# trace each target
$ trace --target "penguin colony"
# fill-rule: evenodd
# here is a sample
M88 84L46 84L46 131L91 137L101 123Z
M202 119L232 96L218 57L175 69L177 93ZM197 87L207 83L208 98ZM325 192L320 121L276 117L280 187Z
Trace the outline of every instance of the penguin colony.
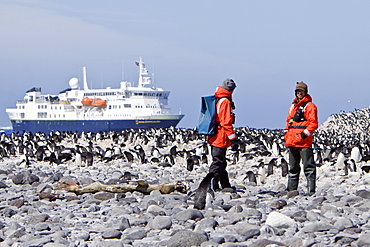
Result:
M148 183L156 183L169 182L166 176L169 170L180 167L184 172L177 179L188 183L188 195L193 201L193 208L211 210L215 194L210 185L212 175L207 175L209 166L212 161L209 148L204 135L198 135L195 129L168 128L166 129L128 129L120 132L79 133L75 132L27 133L0 134L0 159L4 164L11 162L25 170L36 168L41 163L56 167L65 166L84 168L105 165L108 169L110 165L121 164L135 164L139 169L144 166L157 171L161 178L154 178ZM339 173L345 178L354 174L360 177L370 173L370 135L369 131L370 121L370 108L347 113L342 113L330 116L314 134L314 147L315 161L318 167L324 167L329 171ZM229 149L227 154L229 167L238 164L242 164L244 169L229 174L231 183L235 185L237 192L244 193L250 186L259 187L269 183L269 177L277 176L286 177L288 173L288 159L287 150L284 144L284 130L257 129L245 127L235 129L240 143L239 150L234 152ZM115 178L104 182L108 184L133 183L140 178L140 173L129 169L130 166L121 166L123 175L119 179ZM261 197L278 195L283 190L277 185L275 191L259 191ZM284 200L277 200L275 208L280 209L287 205ZM55 194L40 193L39 198L55 196L54 200L60 198ZM56 182L64 179L54 174L52 179ZM242 175L243 181L235 181L234 177ZM198 174L202 179L194 180L192 174Z
M151 163L161 167L172 167L176 162L184 163L184 168L191 172L195 167L206 166L212 162L205 136L197 134L196 130L190 129L169 128L167 129L130 129L119 132L80 133L74 132L28 133L13 133L9 135L0 133L0 160L17 159L19 165L24 164L27 168L33 163L42 161L57 165L73 163L78 166L92 166L97 162L135 162L139 164ZM320 166L327 162L337 170L356 172L369 172L370 167L367 163L370 159L370 108L347 113L342 113L330 116L327 121L323 123L315 133L313 146L316 164ZM281 168L281 174L284 178L288 172L288 157L286 148L283 140L284 136L282 130L256 129L245 127L236 129L240 146L238 151L228 153L229 163L233 164L258 158L254 165L245 170L246 179L251 182L256 182L256 175L261 183L265 183L266 178L273 173L275 168Z

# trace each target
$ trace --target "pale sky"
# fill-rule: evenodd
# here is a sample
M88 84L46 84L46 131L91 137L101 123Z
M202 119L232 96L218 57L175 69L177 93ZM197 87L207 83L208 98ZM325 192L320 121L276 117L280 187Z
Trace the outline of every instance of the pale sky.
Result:
M41 87L44 94L56 94L69 87L68 82L73 76L82 79L82 67L86 66L89 85L94 88L107 87L118 88L121 79L137 82L137 68L134 63L142 56L149 71L154 74L155 85L171 92L169 103L173 113L183 112L185 116L177 127L194 128L198 122L201 96L214 94L215 89L225 78L233 78L238 86L233 95L236 107L236 127L283 129L288 108L294 96L295 81L303 81L308 84L310 93L319 110L319 123L324 122L331 114L369 107L370 103L370 1L366 0L289 0L232 0L228 1L210 0L198 0L176 1L171 0L139 1L116 0L108 1L86 0L2 0L0 4L0 78L3 95L0 99L0 126L9 126L10 122L5 111L6 107L15 107L16 100L21 100L27 90L33 87Z

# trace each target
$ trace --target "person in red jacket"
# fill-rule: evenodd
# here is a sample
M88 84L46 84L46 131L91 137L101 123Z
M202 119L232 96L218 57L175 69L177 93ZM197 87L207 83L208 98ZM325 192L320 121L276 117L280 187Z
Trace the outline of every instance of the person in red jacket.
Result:
M299 181L299 177L301 169L300 164L302 159L303 168L307 181L308 195L314 195L316 188L316 165L314 161L313 150L312 151L313 135L314 131L318 128L318 117L317 106L312 102L312 98L308 93L308 86L303 82L296 82L295 94L296 96L293 100L293 102L289 109L286 121L285 133L285 144L289 149L289 170L287 190L290 191L297 190Z
M233 112L234 106L232 99L232 94L236 86L235 82L231 79L227 79L223 81L222 86L218 86L216 90L215 95L218 99L216 106L216 120L218 123L217 129L217 133L209 138L208 142L211 146L211 153L213 161L210 166L209 173L213 173L214 177L213 182L213 189L215 190L220 189L219 182L222 189L227 188L231 188L231 183L230 185L228 174L226 170L227 164L226 155L226 151L228 147L232 146L232 150L235 151L238 149L237 137L234 131L233 126L234 121L235 121Z

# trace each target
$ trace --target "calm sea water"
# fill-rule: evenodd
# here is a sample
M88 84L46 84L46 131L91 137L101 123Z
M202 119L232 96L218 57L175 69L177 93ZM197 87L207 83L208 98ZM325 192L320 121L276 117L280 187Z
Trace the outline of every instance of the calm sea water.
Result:
M0 133L3 132L5 132L6 134L10 134L14 131L12 129L6 128L1 128L0 126Z

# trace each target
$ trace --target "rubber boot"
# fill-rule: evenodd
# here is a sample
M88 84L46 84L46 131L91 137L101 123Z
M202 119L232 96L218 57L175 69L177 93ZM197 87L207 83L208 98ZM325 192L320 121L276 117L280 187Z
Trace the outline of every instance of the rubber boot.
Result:
M231 184L230 184L228 175L227 171L223 171L220 175L220 182L222 189L229 188L231 188Z
M311 179L307 181L307 191L308 189L307 195L309 196L313 196L311 195L315 194L316 185L316 181L315 180L311 180Z
M292 191L297 190L298 186L298 184L299 180L294 178L288 178L287 190L290 191Z
M304 166L304 171L307 181L307 194L308 196L312 196L315 192L316 186L316 165L314 162L313 156L313 152L311 148L304 148L301 153L302 157L302 161Z

